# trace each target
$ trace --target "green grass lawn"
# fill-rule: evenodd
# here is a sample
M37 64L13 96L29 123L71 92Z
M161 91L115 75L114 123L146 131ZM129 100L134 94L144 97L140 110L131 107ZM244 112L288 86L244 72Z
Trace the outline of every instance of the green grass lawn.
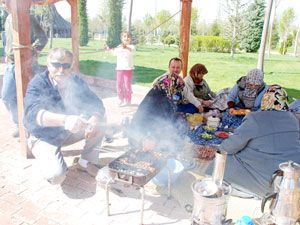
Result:
M257 63L257 54L238 54L232 59L229 54L223 53L208 53L190 52L189 57L189 68L196 63L201 63L205 64L209 72L205 77L212 90L217 91L222 88L227 87L232 87L237 79L241 76L246 74L248 70L256 67ZM169 59L179 55L178 48L162 46L136 46L136 51L134 55L134 61L135 69L133 82L136 84L150 86L154 78L164 73L167 69ZM296 98L300 98L300 57L273 55L270 60L266 58L264 66L265 70L265 80L267 84L279 84L286 88L290 96ZM114 80L115 78L115 66L116 58L109 53L102 50L105 43L98 41L90 41L87 47L80 47L80 69L82 73L93 76L97 76ZM71 50L71 39L53 39L53 47L65 47ZM46 55L49 48L47 46L42 53L40 59L40 64L45 64Z

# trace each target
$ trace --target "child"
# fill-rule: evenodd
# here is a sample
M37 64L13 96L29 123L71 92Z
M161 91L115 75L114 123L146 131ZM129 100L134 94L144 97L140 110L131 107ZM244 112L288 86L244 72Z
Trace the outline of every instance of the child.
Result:
M117 64L116 68L117 82L117 94L119 98L119 106L127 106L131 104L132 84L133 68L134 70L133 63L133 55L134 47L135 46L131 45L132 37L130 33L128 32L123 32L120 37L121 39L121 44L112 50L113 55L117 56Z

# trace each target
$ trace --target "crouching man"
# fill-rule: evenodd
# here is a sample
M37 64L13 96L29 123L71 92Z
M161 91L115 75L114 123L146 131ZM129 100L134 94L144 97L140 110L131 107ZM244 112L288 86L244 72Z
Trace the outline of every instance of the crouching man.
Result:
M98 161L99 151L94 148L101 143L104 132L103 128L104 126L105 109L101 100L93 93L85 82L72 72L73 53L63 48L54 48L49 51L47 59L47 71L35 76L29 83L24 101L24 126L30 134L29 142L29 146L39 165L42 175L52 184L59 184L64 181L68 169L61 151L61 147L72 144L81 140L85 139L85 145L78 163L77 168L86 171L91 175L96 177L98 170Z

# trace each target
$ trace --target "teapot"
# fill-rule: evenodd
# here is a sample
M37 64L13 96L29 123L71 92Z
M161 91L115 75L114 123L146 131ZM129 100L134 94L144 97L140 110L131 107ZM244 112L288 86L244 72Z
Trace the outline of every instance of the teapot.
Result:
M271 180L270 185L274 187L274 193L270 194L263 198L261 208L262 212L264 212L265 203L271 199L270 209L272 221L276 224L281 225L289 225L296 224L297 221L300 221L300 165L291 161L287 162L279 164L279 170L275 171L273 175ZM278 181L277 184L274 185L274 181Z

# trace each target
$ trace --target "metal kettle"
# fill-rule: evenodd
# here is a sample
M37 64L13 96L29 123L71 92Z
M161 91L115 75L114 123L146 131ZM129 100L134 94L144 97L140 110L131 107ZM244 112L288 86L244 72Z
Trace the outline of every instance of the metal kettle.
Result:
M261 209L263 213L264 211L265 204L268 200L272 200L270 206L271 216L272 220L275 224L286 225L293 225L300 220L300 165L291 161L283 163L279 164L279 170L275 171L273 175L271 180L270 185L274 187L275 192L271 194L266 196L262 201Z

